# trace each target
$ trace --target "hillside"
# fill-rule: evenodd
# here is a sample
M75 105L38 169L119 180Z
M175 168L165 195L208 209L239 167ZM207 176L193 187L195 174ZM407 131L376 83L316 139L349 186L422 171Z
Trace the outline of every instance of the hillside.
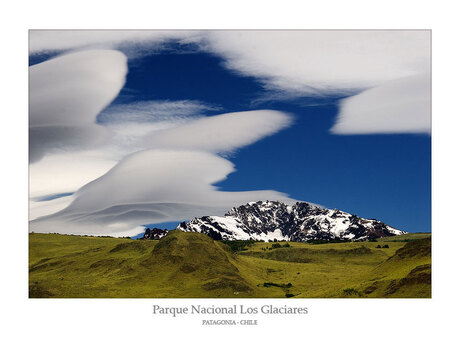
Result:
M372 271L372 275L379 279L363 289L370 296L378 296L405 297L406 293L410 293L417 297L424 297L431 294L431 237L409 242L403 247L397 250L394 255L378 266Z
M267 243L263 242L231 242L231 247L220 241L216 241L203 234L172 231L160 240L140 240L45 234L29 234L29 297L241 297L261 297L274 298L297 297L431 297L431 249L431 241L427 239L418 240L422 234L413 235L418 239L411 242L411 235L407 234L402 242L384 242L390 248L375 248L383 242L360 242L313 244L294 242Z

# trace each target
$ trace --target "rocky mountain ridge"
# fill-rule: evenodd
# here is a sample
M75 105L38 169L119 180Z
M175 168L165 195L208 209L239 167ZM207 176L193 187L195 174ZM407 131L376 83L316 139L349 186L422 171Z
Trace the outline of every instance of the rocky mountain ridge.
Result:
M382 237L405 234L406 232L394 228L378 220L361 218L355 215L335 209L329 209L305 202L298 202L293 205L288 205L278 201L257 201L233 208L223 216L206 216L193 219L187 223L183 222L178 225L177 229L183 231L204 233L217 240L237 240L290 241L305 242L315 240L342 240L357 241L370 240Z
M152 240L158 240L167 235L168 234L168 230L167 229L163 229L155 228L155 227L151 229L150 228L146 228L143 237L143 239Z

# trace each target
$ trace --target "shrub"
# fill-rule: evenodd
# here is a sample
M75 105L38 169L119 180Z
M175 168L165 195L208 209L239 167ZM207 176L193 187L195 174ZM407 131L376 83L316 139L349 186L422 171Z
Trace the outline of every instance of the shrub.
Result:
M222 242L230 247L233 252L245 251L247 250L254 245L255 241L251 240L223 240L220 242Z
M285 284L281 284L270 282L266 282L262 285L265 287L278 287L286 290L292 287L292 285L291 283Z
M343 290L343 293L346 295L359 295L359 291L355 290L357 289L351 288L347 288Z
M337 239L333 238L335 239L325 240L319 240L321 239L315 240L308 240L307 243L314 244L321 244L338 243L344 243L351 242L351 240L345 239Z

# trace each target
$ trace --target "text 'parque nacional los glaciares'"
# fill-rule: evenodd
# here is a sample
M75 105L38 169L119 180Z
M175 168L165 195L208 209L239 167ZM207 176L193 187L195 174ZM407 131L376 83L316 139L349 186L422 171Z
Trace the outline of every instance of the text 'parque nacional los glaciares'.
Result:
M221 306L208 306L196 305L172 307L166 307L158 305L153 305L153 314L164 315L170 315L174 317L181 315L191 315L195 314L210 315L238 315L236 314L243 315L270 314L293 314L297 315L304 314L308 314L308 307L291 307L286 305L282 306L264 305L260 307L251 307L243 305Z

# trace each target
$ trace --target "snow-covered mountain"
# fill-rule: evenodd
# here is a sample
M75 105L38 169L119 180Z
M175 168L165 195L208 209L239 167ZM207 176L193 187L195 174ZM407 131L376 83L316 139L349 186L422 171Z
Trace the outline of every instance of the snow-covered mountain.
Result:
M304 202L298 202L292 206L276 201L259 201L249 203L232 209L223 216L208 216L192 219L189 223L184 222L178 225L177 229L188 232L197 232L204 233L215 239L232 240L284 240L302 242L313 240L331 240L335 239L356 241L373 239L381 237L404 234L405 232L394 228L374 219L366 219L335 209L328 209Z
M155 227L151 229L150 228L146 228L143 237L143 239L154 240L158 240L167 235L168 231L167 229L163 229L155 228Z

